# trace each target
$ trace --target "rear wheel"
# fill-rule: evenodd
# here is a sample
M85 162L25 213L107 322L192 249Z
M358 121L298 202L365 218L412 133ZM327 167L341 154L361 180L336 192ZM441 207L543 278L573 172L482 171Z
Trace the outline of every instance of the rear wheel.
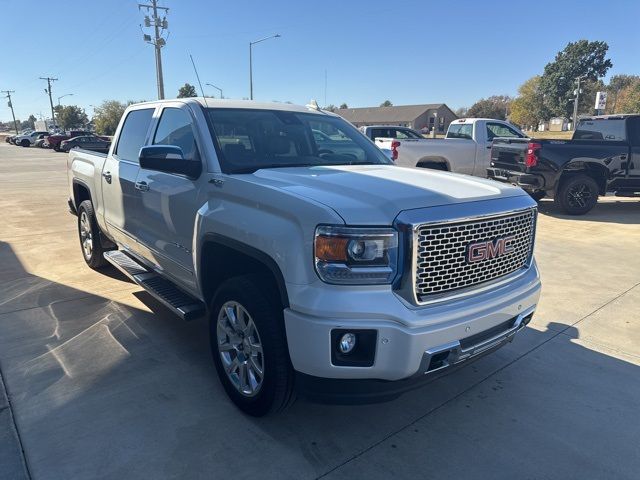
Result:
M20 143L21 146L24 147L29 147L30 145L30 144L29 140L23 139Z
M80 243L84 259L88 266L95 270L105 266L109 262L103 257L104 250L101 243L99 227L95 218L93 207L90 200L85 200L80 205L78 209L78 230Z
M214 297L210 311L210 338L213 358L219 378L227 394L237 407L247 414L254 416L261 416L286 409L294 401L293 378L293 371L288 353L283 318L283 308L269 287L271 283L268 277L251 274L229 279L220 286Z
M585 214L591 210L597 202L599 191L597 182L590 176L583 174L580 174L571 176L563 181L555 197L555 203L566 213L572 215L580 215Z
M417 165L418 168L424 168L442 171L448 171L446 164L438 162L424 162Z

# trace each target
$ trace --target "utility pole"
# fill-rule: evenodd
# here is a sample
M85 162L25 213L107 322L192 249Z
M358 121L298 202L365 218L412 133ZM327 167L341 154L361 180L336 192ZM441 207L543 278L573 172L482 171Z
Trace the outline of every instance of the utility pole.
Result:
M168 23L166 19L166 15L169 9L165 7L158 7L158 0L150 0L152 4L138 4L139 10L145 8L147 11L152 10L152 17L145 15L144 22L145 27L154 27L154 38L147 34L143 34L143 38L145 42L154 45L155 53L157 82L158 94L158 99L165 99L164 89L164 85L162 67L161 48L166 45L166 39L161 36L168 27ZM158 10L164 10L164 15L162 19L158 16Z
M44 77L40 77L40 79L47 80L48 84L48 89L45 89L45 92L47 92L49 96L50 101L51 113L51 119L55 126L56 123L55 119L54 108L52 98L51 82L56 80L57 82L58 78Z
M581 80L587 75L582 75L584 76L580 76L576 79L577 81L577 88L575 92L576 93L574 102L573 119L573 130L575 131L577 123L578 110L579 104L579 100L580 92Z
M19 134L17 123L15 117L13 106L11 99L11 93L13 93L16 91L1 91L1 93L6 93L6 97L4 97L8 99L8 106L10 107L14 124L14 129L15 127L16 134Z

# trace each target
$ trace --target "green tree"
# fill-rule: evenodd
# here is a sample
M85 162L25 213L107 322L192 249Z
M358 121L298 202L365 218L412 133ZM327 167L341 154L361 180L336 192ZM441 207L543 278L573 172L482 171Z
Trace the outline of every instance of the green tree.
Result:
M511 103L509 110L509 118L514 124L522 126L526 129L535 128L539 122L545 119L541 108L543 101L542 93L540 91L540 76L534 76L521 85L518 90L518 96Z
M546 119L555 116L561 116L572 117L574 92L577 87L577 79L582 78L585 86L589 81L595 82L606 74L612 64L611 60L606 58L608 47L607 42L597 41L580 40L576 42L571 42L560 52L556 55L555 60L546 65L540 80L540 90L544 98L543 107L543 114ZM579 112L583 106L581 101Z
M180 87L179 90L177 98L182 98L195 97L198 95L194 86L189 84L190 83L185 83L184 86Z
M389 107L393 106L392 102L389 100L385 100L384 102L380 104L380 107Z
M334 112L338 109L332 104L330 104L323 108L323 110Z
M36 129L35 128L35 123L37 119L32 113L28 118L28 120L27 120L30 125L29 129L30 128Z
M103 102L100 106L95 109L94 120L97 133L104 135L113 135L125 110L128 105L125 103L115 100L108 100Z
M56 120L60 127L66 130L69 129L84 127L88 122L88 117L82 108L74 105L59 105L53 108L56 116Z
M492 96L485 99L481 99L469 108L465 115L468 117L492 118L495 119L505 120L511 99L509 96L503 95L498 95L496 96Z
M349 108L347 104L346 103L342 103L339 107L339 109L347 109Z

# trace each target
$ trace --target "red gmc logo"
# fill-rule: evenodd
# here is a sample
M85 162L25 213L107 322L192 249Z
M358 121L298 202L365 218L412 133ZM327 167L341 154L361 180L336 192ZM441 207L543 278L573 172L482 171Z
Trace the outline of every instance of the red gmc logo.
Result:
M512 253L515 250L513 244L515 240L515 236L510 236L506 237L500 238L497 239L469 244L467 248L467 261L470 263L493 259L505 255Z

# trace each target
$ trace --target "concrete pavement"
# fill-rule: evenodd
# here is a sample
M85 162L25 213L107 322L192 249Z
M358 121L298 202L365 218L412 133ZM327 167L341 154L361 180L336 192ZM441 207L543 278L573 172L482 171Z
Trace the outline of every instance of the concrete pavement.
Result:
M66 155L33 148L28 149L1 144L0 149L0 370L12 407L0 392L0 478L50 479L91 478L333 478L435 478L462 476L466 478L638 478L640 470L640 422L636 419L640 397L640 201L607 198L588 216L568 219L557 213L551 202L542 202L536 251L544 282L542 302L533 323L512 344L454 374L437 380L390 403L356 407L314 405L300 400L284 415L261 419L246 418L229 403L217 379L209 354L206 322L182 323L140 289L112 271L102 274L86 268L80 253L74 219L67 211Z

